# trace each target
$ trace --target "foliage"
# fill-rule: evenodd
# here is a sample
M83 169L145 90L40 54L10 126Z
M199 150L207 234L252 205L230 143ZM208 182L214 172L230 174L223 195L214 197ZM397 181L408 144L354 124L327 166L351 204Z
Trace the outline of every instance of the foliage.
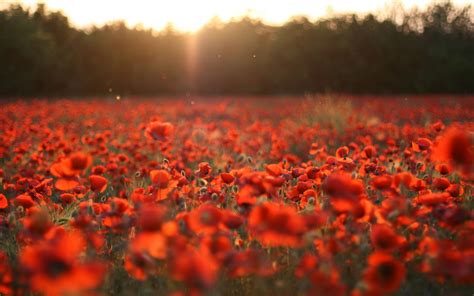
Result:
M120 22L84 30L74 28L60 12L50 12L42 4L34 11L15 5L0 12L0 62L2 69L0 76L0 94L5 95L119 94L223 94L236 93L259 94L299 94L320 92L379 93L472 93L474 89L474 30L471 6L457 8L448 1L431 5L425 12L411 11L384 18L375 16L338 15L312 22L303 17L298 17L281 26L270 26L247 17L225 23L215 19L195 34L178 33L170 26L160 32L138 28L129 28Z

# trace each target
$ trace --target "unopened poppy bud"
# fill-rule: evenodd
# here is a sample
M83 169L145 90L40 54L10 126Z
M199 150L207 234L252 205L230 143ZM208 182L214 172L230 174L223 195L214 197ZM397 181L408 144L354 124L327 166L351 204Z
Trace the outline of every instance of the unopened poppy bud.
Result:
M198 179L197 181L197 185L201 187L207 185L207 181L203 179Z
M314 197L310 197L308 200L308 204L313 205L315 204L315 198Z
M11 213L8 217L8 224L10 225L14 224L15 220L15 216L14 213Z
M393 210L395 211L390 212L388 216L388 219L392 221L393 220L395 220L399 215L399 211L397 210Z

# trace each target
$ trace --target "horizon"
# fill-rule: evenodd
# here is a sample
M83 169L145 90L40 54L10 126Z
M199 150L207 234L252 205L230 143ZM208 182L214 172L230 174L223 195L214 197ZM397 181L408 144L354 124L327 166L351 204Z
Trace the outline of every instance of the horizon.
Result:
M389 12L400 4L407 11L415 8L424 9L431 4L444 1L418 0L402 0L398 1L376 0L366 0L349 3L343 0L304 1L298 0L291 3L287 1L278 1L262 0L257 2L249 0L237 2L225 0L205 0L198 3L194 1L182 0L171 2L164 4L160 1L152 2L144 0L132 1L126 0L118 1L104 0L94 4L92 0L77 1L69 0L54 0L38 1L34 0L4 1L0 0L0 10L12 4L19 4L26 7L34 8L39 4L45 4L48 11L60 11L67 16L72 25L81 28L88 28L94 26L100 26L122 20L129 27L141 27L161 31L170 25L176 30L182 32L196 32L215 18L225 22L246 17L260 20L267 25L281 25L296 17L306 17L312 21L340 14L355 14L362 15L370 13L379 15ZM450 1L457 6L469 5L472 1L464 0ZM93 11L89 9L92 5L97 8ZM190 9L182 10L187 5ZM115 9L111 10L112 4Z

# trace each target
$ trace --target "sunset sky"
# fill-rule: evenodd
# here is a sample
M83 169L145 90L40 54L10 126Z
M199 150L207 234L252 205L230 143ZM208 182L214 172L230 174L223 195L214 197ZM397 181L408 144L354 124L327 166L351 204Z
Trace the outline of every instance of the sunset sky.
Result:
M129 25L141 24L158 30L171 23L178 29L184 31L195 31L215 16L224 21L244 15L260 18L271 24L279 24L284 22L292 16L299 15L306 15L312 20L330 13L337 13L354 12L358 13L373 12L380 12L394 1L379 0L284 0L192 0L110 0L47 0L43 1L31 0L16 1L12 0L0 0L1 8L10 3L21 3L27 5L34 5L39 2L44 3L51 9L62 10L70 19L73 24L84 27L94 24L100 25L114 20L123 19ZM417 6L422 8L433 1L427 0L399 0L407 8ZM453 2L460 5L471 3L471 0L458 0Z

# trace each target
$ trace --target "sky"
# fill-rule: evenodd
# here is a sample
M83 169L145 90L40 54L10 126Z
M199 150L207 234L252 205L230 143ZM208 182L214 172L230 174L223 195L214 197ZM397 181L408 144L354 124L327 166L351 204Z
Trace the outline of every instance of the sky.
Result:
M193 32L197 30L205 24L212 18L216 16L225 21L247 15L260 19L269 24L282 24L293 16L305 15L313 20L329 14L345 13L352 12L356 13L383 12L395 0L281 0L136 0L45 0L41 1L35 0L0 0L0 4L7 5L11 3L21 3L29 6L44 2L49 9L60 10L68 16L72 24L81 27L85 27L93 25L99 25L116 20L124 20L128 25L133 26L140 24L145 27L159 30L171 23L177 30ZM434 1L430 0L396 0L408 9L416 6L423 8ZM458 0L452 2L461 5L473 3L473 0Z

